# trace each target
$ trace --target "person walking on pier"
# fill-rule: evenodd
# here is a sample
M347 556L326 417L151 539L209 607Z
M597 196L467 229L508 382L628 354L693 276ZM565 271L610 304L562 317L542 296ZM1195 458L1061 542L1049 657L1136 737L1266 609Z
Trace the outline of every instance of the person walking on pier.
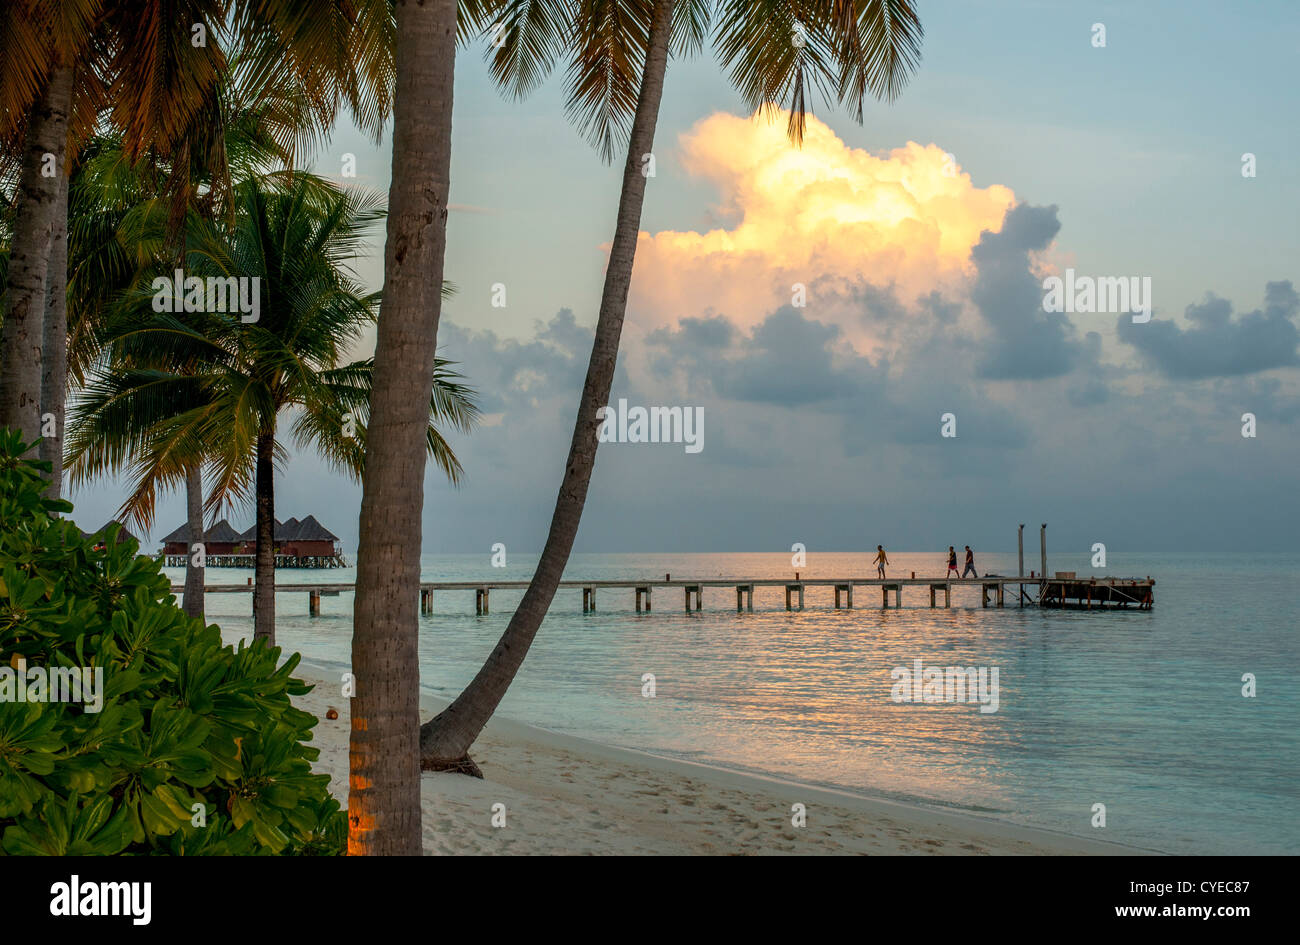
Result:
M949 574L957 574L957 558L955 550L953 546L950 546L949 549L947 571L944 578L946 579Z
M879 578L884 579L886 576L885 568L888 563L887 555L882 546L878 544L878 552L876 556L875 561Z
M962 578L966 577L968 573L974 578L978 578L975 568L973 552L968 544L965 548L965 566L962 574Z

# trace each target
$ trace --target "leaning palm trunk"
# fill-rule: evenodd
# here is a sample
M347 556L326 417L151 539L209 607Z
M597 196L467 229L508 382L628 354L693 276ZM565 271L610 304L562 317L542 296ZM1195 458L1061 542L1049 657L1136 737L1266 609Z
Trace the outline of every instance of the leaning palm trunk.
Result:
M43 333L43 369L41 391L41 411L54 417L54 434L42 439L39 449L40 460L51 462L51 482L45 494L51 498L61 498L63 470L63 441L67 379L67 246L68 175L61 173L46 278L48 288Z
M274 506L273 478L274 470L274 433L264 432L258 435L256 449L255 497L256 509L255 531L257 543L254 566L254 640L265 640L268 645L275 646L275 585Z
M656 0L625 167L615 232L608 265L592 351L570 449L549 532L533 578L499 642L473 681L447 709L421 727L420 747L422 767L432 770L457 770L479 774L467 752L499 704L520 667L552 601L574 541L594 467L600 422L596 412L608 403L623 326L647 178L642 171L644 156L651 153L667 62L673 0Z
M385 281L377 337L361 502L352 659L357 691L351 703L349 822L349 855L418 855L421 851L420 773L418 762L419 719L418 622L417 605L428 407L432 391L448 209L453 81L457 9L455 0L417 3L398 0L396 33L393 161L385 253Z
M204 542L202 477L201 468L197 463L186 468L186 488L187 520L189 535L189 553L187 557L183 602L183 609L188 616L204 619L204 610L206 547L204 559L200 562L196 562L195 545Z
M72 87L72 68L55 66L40 101L35 106L29 123L19 187L19 206L13 235L8 272L8 303L0 339L0 426L22 430L25 439L32 442L39 435L42 370L43 323L46 304L46 281L52 233L59 204L58 193L63 175Z

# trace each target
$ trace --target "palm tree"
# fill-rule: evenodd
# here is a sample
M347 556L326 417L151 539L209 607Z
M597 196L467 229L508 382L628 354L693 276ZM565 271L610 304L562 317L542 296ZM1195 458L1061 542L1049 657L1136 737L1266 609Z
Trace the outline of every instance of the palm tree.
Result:
M419 436L425 422L423 406L430 398L439 318L448 207L453 78L457 23L457 0L396 0L393 157L385 251L384 295L377 336L371 422L375 435L368 438L360 517L352 660L357 689L351 704L349 820L348 852L355 855L418 855L421 851L418 750L419 734L417 608L425 459Z
M495 649L470 684L443 712L422 726L420 750L424 769L479 772L467 752L497 707L523 661L551 603L576 536L596 456L599 408L609 401L631 278L646 180L642 172L642 157L652 153L655 124L670 47L687 51L698 47L708 27L711 6L704 0L683 0L675 18L673 0L655 0L646 31L645 0L614 0L573 5L556 0L543 15L540 2L512 3L505 42L494 54L493 71L498 83L523 95L547 74L568 37L575 39L570 70L569 112L607 155L626 124L628 107L634 100L618 213L590 361L551 526L533 578ZM851 106L860 122L867 93L892 101L919 60L921 28L912 0L824 0L820 2L724 0L715 34L715 47L732 80L753 108L790 101L789 136L801 142L809 83Z
M208 510L252 496L256 509L254 636L274 645L274 466L285 455L280 439L280 415L293 411L292 437L302 447L313 447L337 468L359 478L364 471L374 364L369 359L343 363L343 355L374 319L379 296L362 292L347 269L368 231L383 215L378 197L338 189L308 174L272 173L237 183L234 192L235 223L228 229L192 213L187 222L187 275L250 280L243 285L259 294L260 310L254 323L240 310L155 314L150 272L120 301L105 340L109 353L73 406L66 445L73 481L125 468L130 471L131 493L121 511L139 522L150 521L158 488L183 484L190 469L206 463L212 483ZM462 468L435 423L469 431L479 415L472 394L442 360L431 366L432 390L421 444L454 483Z
M0 146L12 152L22 140L17 216L10 251L0 370L0 425L22 429L33 443L40 430L44 321L50 292L59 293L65 274L49 269L67 164L78 143L87 139L112 100L111 120L123 130L136 154L152 147L167 151L178 139L177 132L192 120L221 69L221 52L215 43L199 45L189 41L194 24L208 29L222 17L226 0L153 0L140 4L107 4L102 0L18 0L0 7L0 45L6 52L0 76ZM57 345L60 337L56 326L49 339ZM56 415L56 429L62 426L62 416Z
M0 426L21 426L33 441L41 412L54 414L56 435L44 451L57 457L62 430L65 389L56 385L64 356L60 309L67 274L49 259L56 250L60 183L79 145L106 124L120 132L131 162L150 155L168 154L172 172L166 188L173 198L173 223L178 225L193 194L192 169L206 164L215 198L230 181L222 174L221 117L215 95L229 76L223 41L237 41L254 89L266 82L293 83L298 103L273 134L292 154L324 136L344 102L361 126L378 139L391 106L392 14L387 0L144 0L128 4L91 0L15 0L0 8L0 148L0 161L22 150L18 221L11 242L12 265L0 290L4 320L0 372ZM45 176L48 155L59 174ZM43 332L42 317L54 323Z

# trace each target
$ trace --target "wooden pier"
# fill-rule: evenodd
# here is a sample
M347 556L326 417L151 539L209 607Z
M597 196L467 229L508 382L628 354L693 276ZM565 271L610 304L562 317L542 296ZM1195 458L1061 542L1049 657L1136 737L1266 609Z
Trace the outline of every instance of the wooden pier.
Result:
M650 614L653 589L682 589L686 613L702 611L705 588L735 589L737 613L754 611L754 588L783 588L786 611L803 611L806 588L828 588L834 591L834 609L854 609L853 588L881 589L881 608L900 608L905 594L918 590L922 596L928 590L930 608L936 608L941 593L944 608L951 608L953 587L979 587L983 607L1005 607L1008 597L1020 607L1100 609L1150 609L1154 606L1153 578L1078 577L1072 572L1057 572L1053 577L988 575L966 579L944 579L933 577L889 578L819 578L771 579L724 578L670 580L560 581L560 588L580 588L583 613L596 612L596 590L632 590L634 611ZM497 589L526 589L528 581L496 581L488 582L422 582L420 586L420 612L426 616L434 613L434 591L474 591L476 615L489 615L490 591ZM309 615L320 615L320 597L355 591L354 584L278 584L276 593L307 593ZM252 583L244 585L207 585L205 593L252 593ZM183 585L173 585L172 593L183 594Z
M295 555L275 554L275 565L277 569L295 568L308 569L328 569L345 568L349 566L347 559L342 554L320 555ZM220 568L254 569L256 564L255 553L241 554L210 554L205 556L205 567ZM185 567L190 556L186 553L174 555L163 554L162 558L165 567Z

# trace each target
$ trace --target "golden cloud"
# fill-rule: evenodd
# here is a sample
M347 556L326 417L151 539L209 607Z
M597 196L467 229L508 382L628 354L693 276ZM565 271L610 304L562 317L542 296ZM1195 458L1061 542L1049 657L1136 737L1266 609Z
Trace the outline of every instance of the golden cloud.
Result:
M636 324L649 328L712 312L725 315L744 327L756 324L781 305L792 304L796 282L807 287L806 317L842 325L847 338L867 354L881 344L830 288L862 282L893 289L904 304L933 291L959 291L971 274L970 252L984 230L998 231L1016 195L1004 185L979 188L942 147L911 142L879 156L845 144L825 123L810 115L802 148L788 141L784 116L744 118L720 112L702 120L679 138L682 165L690 175L710 181L719 191L718 214L731 223L706 232L666 231L640 234L631 301Z

